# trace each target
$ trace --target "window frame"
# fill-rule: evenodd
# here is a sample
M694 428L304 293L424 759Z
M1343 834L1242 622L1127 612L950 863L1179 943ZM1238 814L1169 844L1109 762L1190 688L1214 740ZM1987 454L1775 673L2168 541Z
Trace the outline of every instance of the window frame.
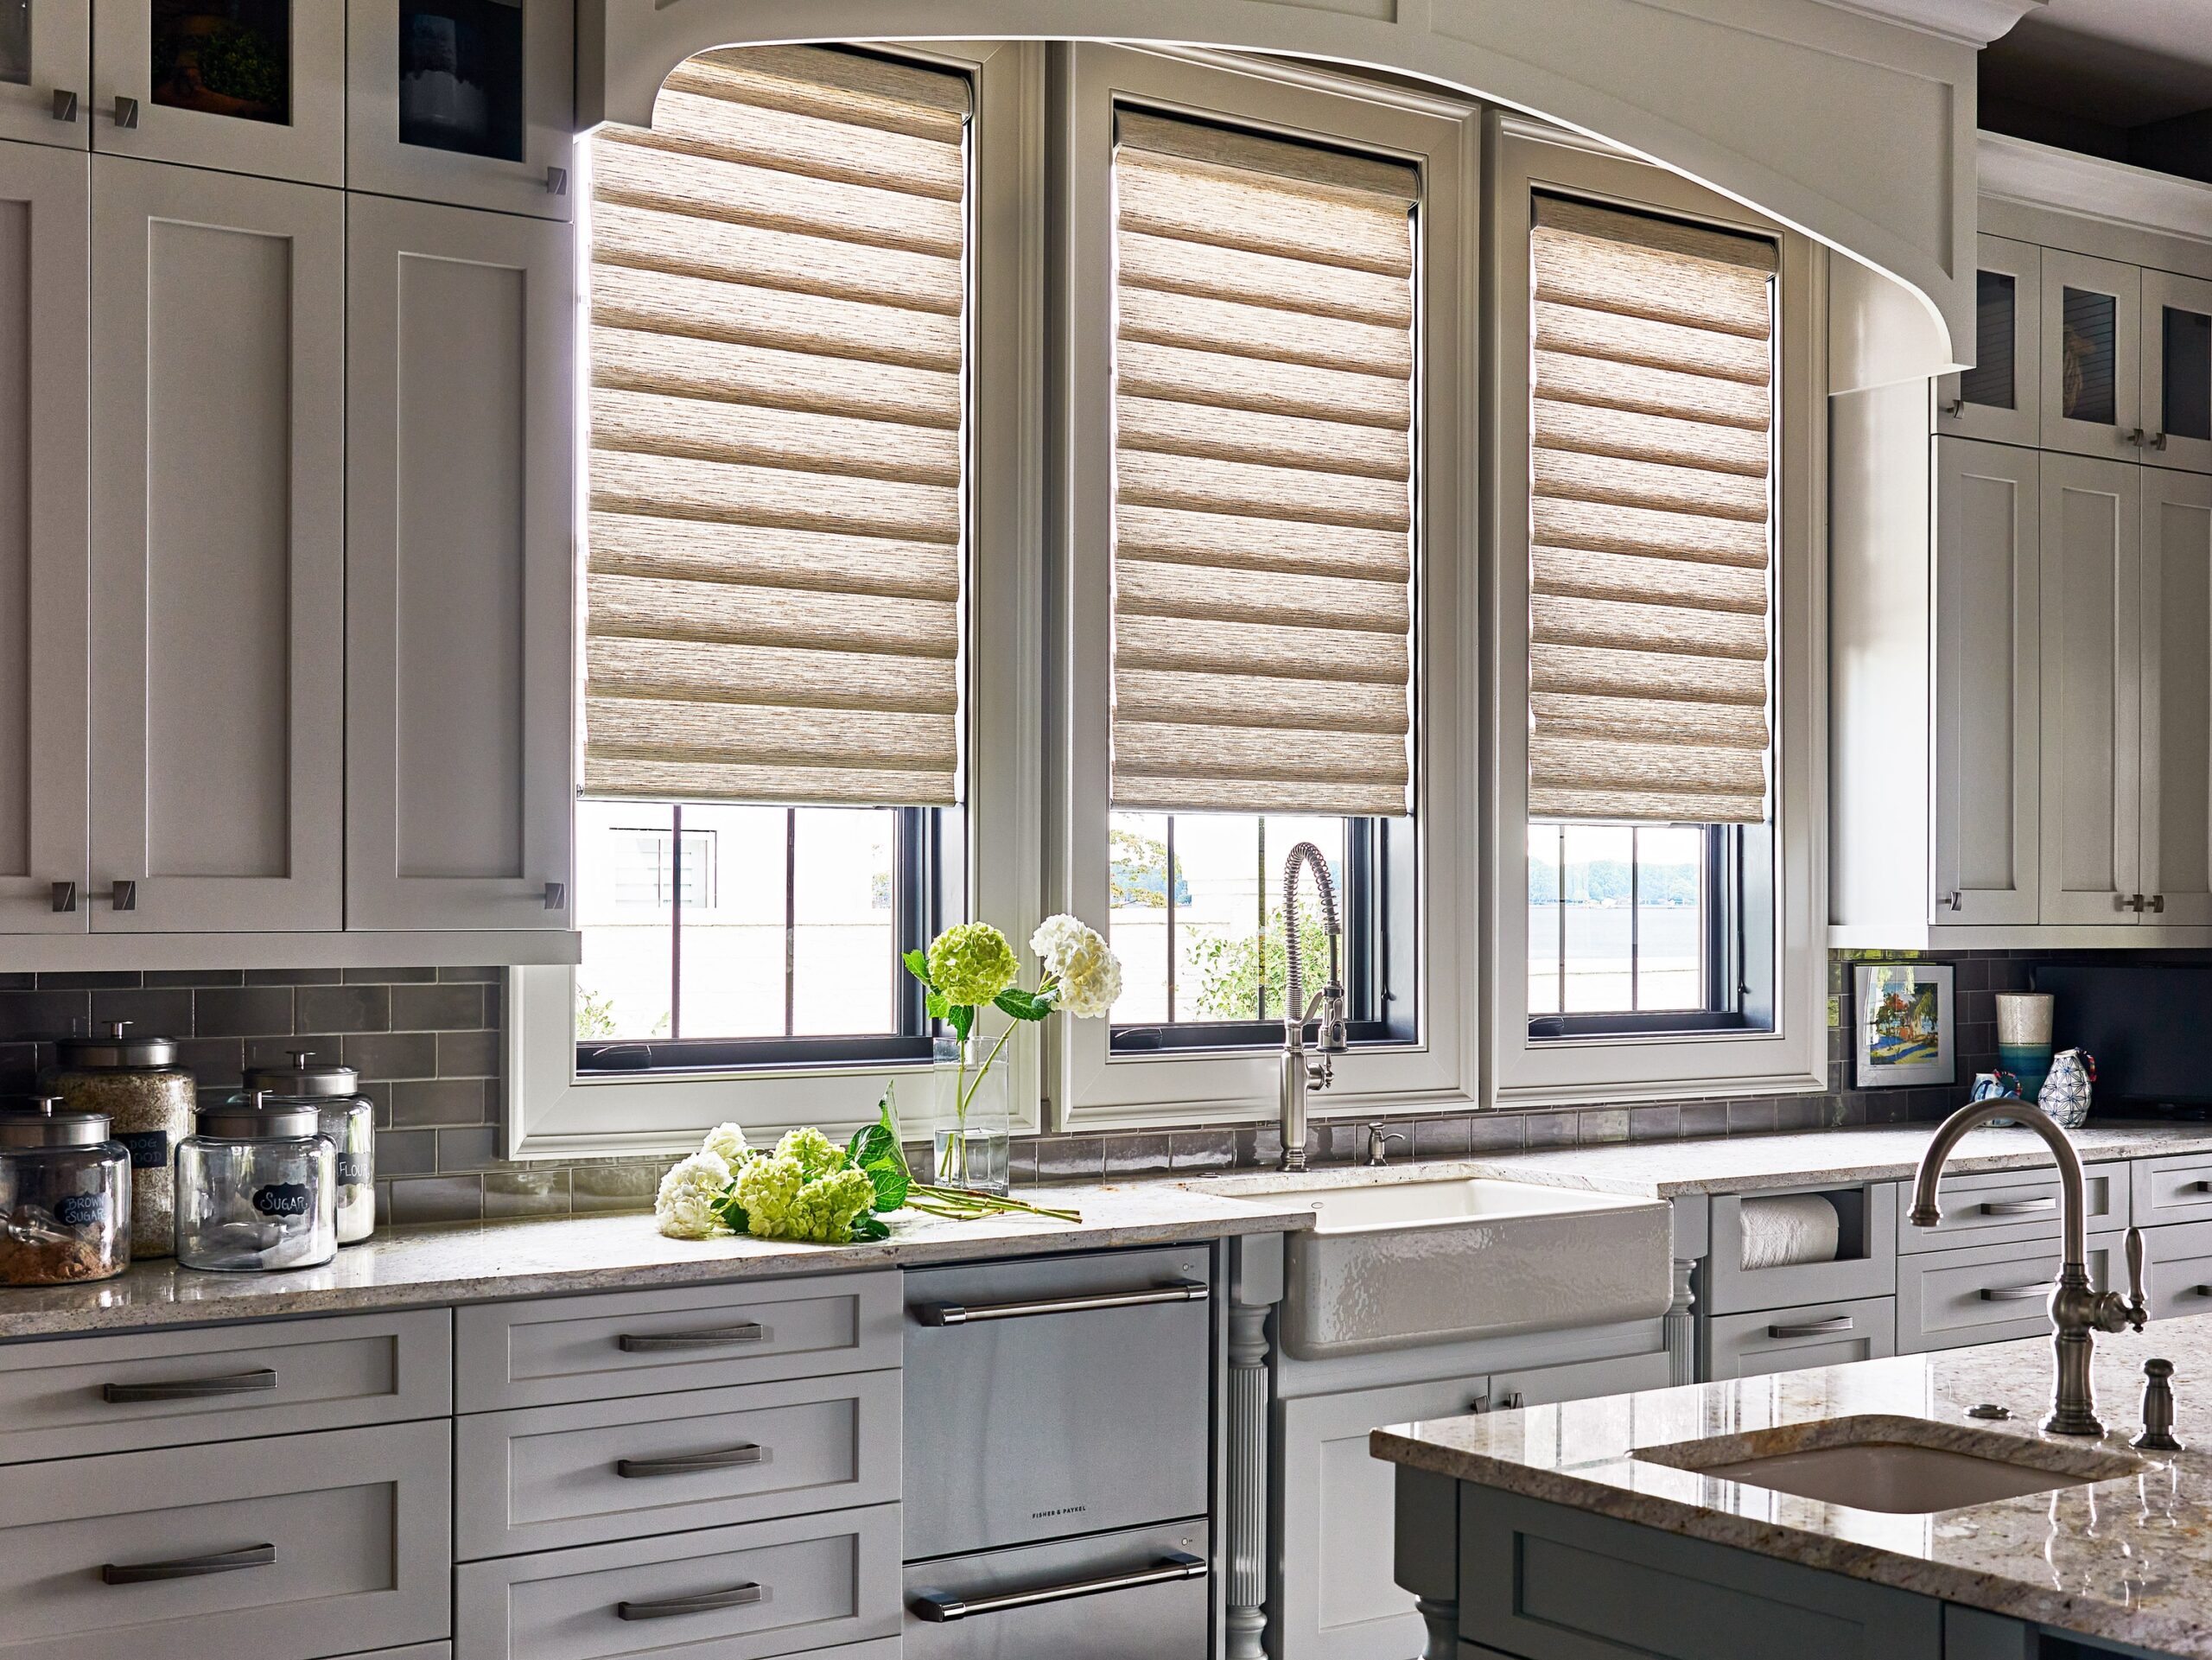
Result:
M968 73L975 88L970 130L968 565L963 622L966 705L964 806L938 811L940 925L974 914L1002 925L1033 979L1027 939L1042 916L1043 802L1037 771L1042 741L1045 563L1044 399L1045 45L1013 41L886 45L873 49ZM579 1072L574 1030L575 967L511 968L505 1050L506 1156L518 1160L672 1155L690 1151L715 1124L735 1119L758 1141L805 1124L845 1133L873 1121L885 1084L899 1084L902 1126L924 1134L934 1121L929 1059L870 1058L686 1068L651 1075ZM1009 1074L1017 1131L1038 1129L1039 1046L1024 1033L999 1061ZM588 181L580 191L575 245L579 339L588 326ZM589 412L582 391L588 356L579 350L575 438L581 455ZM582 525L589 484L578 467L575 512ZM575 732L582 737L580 652ZM1006 327L976 327L980 318L1006 320Z
M1491 151L1490 227L1492 361L1488 477L1491 480L1490 891L1495 923L1489 935L1490 1104L1511 1107L1688 1098L1714 1093L1801 1093L1826 1088L1826 262L1811 240L1671 172L1603 143L1501 113ZM1528 1009L1527 716L1529 690L1529 197L1539 189L1684 217L1778 239L1771 835L1744 837L1735 928L1739 939L1771 936L1770 967L1761 972L1761 951L1738 947L1742 1017L1731 1023L1669 1017L1667 1030L1608 1016L1611 1028L1535 1037Z
M1390 883L1390 938L1418 967L1398 1040L1339 1058L1335 1086L1312 1102L1316 1122L1416 1105L1444 1110L1476 1104L1478 895L1475 827L1478 612L1472 602L1477 464L1473 411L1479 358L1475 209L1484 113L1478 105L1309 69L1204 51L1077 44L1058 57L1052 135L1059 208L1054 229L1062 393L1054 400L1055 480L1067 556L1054 596L1052 906L1103 924L1109 912L1109 792L1112 511L1111 175L1114 106L1118 102L1398 156L1423 168L1414 664L1417 800L1407 880ZM1106 1021L1058 1021L1048 1024L1046 1065L1060 1129L1141 1127L1272 1118L1278 1084L1277 1046L1113 1052Z

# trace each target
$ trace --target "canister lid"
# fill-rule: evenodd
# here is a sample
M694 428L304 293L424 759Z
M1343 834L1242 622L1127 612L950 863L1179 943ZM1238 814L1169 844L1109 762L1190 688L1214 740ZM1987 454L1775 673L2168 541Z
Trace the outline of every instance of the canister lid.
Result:
M61 1065L67 1067L130 1069L168 1066L177 1062L177 1045L174 1040L162 1037L127 1035L131 1021L116 1021L102 1022L106 1030L103 1035L74 1035L55 1040L56 1054Z
M96 1111L68 1110L60 1096L41 1096L0 1105L0 1149L16 1149L95 1146L109 1140L111 1123L108 1114Z
M352 1097L359 1092L359 1075L355 1068L335 1064L315 1064L314 1050L288 1050L291 1064L251 1066L244 1071L243 1082L246 1091L262 1090L281 1097L330 1098Z
M232 1101L199 1107L194 1122L199 1135L226 1140L301 1140L318 1133L321 1117L313 1104L275 1101L265 1090L256 1089Z

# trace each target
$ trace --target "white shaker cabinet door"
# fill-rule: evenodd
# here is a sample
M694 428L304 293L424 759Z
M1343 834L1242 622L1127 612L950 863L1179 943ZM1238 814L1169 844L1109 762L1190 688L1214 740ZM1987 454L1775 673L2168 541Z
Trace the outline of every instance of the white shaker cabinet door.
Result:
M2063 450L2096 458L2137 458L2145 438L2141 394L2141 273L2136 266L2047 248L2042 253L2040 442L2045 450Z
M86 845L87 438L86 432L88 160L81 153L0 142L0 934L83 932Z
M2041 598L2039 458L2035 451L1947 437L1936 441L1937 566L1935 653L1936 678L1934 921L1940 925L2032 924L2038 915Z
M2144 923L2152 926L2212 926L2212 477L2146 467L2141 470L2141 646L2142 655L2141 805L2142 891L2149 897Z
M2145 269L2141 272L2143 423L2148 431L2142 459L2160 467L2212 474L2212 282Z
M571 0L427 0L403 6L401 0L346 0L348 33L346 181L352 189L566 220L571 217L575 188L573 65L575 22Z
M350 207L347 630L347 920L352 928L563 928L569 921L573 591L573 274L568 226L509 215L356 195Z
M335 191L113 158L93 158L92 428L98 492L92 515L92 874L95 931L207 932L333 930L342 925L343 198Z
M90 125L90 56L92 0L13 0L0 5L0 138L81 149L86 147Z
M345 183L346 30L343 0L268 0L246 7L161 5L152 0L94 0L91 142L96 151L336 187Z
M2035 245L1982 234L1977 240L1975 368L1937 380L1936 429L1939 434L2031 446L2037 445L2041 415L2039 328L2043 251Z
M2141 658L2139 469L2128 463L2050 454L2043 456L2042 881L2041 920L2047 924L2133 924L2141 915L2139 853Z

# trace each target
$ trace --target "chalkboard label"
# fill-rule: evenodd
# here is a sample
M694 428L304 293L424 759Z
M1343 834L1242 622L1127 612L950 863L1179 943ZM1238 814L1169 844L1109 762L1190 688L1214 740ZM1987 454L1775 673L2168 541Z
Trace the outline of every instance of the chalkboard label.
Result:
M252 1202L257 1212L268 1217L303 1217L311 1210L311 1193L307 1184L275 1183L263 1186L253 1194Z
M119 1134L114 1137L129 1153L132 1167L138 1169L159 1169L167 1167L170 1160L171 1138L166 1131L156 1130Z
M361 1154L349 1152L339 1152L336 1156L336 1177L340 1185L350 1186L359 1186L367 1180Z
M54 1207L56 1219L64 1225L78 1228L98 1227L106 1220L107 1203L104 1194L67 1194L60 1198Z

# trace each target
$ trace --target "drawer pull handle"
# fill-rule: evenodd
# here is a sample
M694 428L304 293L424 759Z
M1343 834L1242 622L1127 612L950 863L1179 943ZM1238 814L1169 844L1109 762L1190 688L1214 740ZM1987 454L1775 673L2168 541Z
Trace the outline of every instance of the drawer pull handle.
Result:
M2212 1193L2212 1180L2199 1180L2188 1184L2185 1191L2200 1193Z
M616 1465L617 1477L632 1479L685 1474L759 1464L766 1460L766 1451L756 1444L744 1444L724 1449L695 1453L639 1459L618 1459Z
M625 1620L645 1620L715 1612L753 1605L763 1600L766 1593L759 1583L748 1582L719 1591L643 1602L620 1601L617 1606L617 1616Z
M2190 1288L2187 1294L2201 1298L2212 1297L2212 1284L2200 1284Z
M111 1404L204 1399L276 1390L279 1376L274 1368L261 1368L238 1374L151 1383L108 1383L101 1387L102 1400Z
M624 1352L642 1353L714 1348L762 1342L768 1335L766 1328L756 1322L746 1321L725 1327L658 1333L623 1333L617 1338L617 1346Z
M202 1577L275 1564L277 1556L273 1544L262 1543L229 1551L143 1564L124 1565L107 1562L100 1570L105 1584L118 1586Z
M1847 1332L1854 1329L1854 1317L1847 1314L1802 1322L1770 1325L1767 1331L1770 1339L1789 1339Z
M2024 1301L2046 1297L2052 1289L2049 1282L2031 1285L1982 1288L1978 1294L1982 1301L1994 1302Z
M910 1606L912 1612L925 1622L944 1623L1007 1611L1147 1587L1205 1578L1208 1569L1205 1561L1183 1552L1166 1552L1153 1568L1089 1580L1003 1593L968 1600L935 1591L918 1593Z
M1986 1202L1980 1206L1981 1213L1993 1217L2014 1217L2049 1213L2057 1211L2058 1201L2056 1196L2046 1196L2023 1199Z
M917 1320L925 1326L947 1327L985 1321L1165 1304L1207 1301L1210 1288L1205 1282L1180 1281L1142 1291L1099 1294L1061 1298L969 1306L949 1303L919 1303L912 1309Z

